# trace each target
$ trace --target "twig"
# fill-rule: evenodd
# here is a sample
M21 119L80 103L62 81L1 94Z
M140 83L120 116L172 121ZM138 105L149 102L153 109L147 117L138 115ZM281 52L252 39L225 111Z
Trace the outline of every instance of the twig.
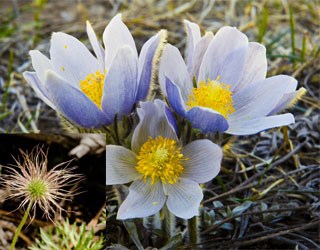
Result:
M229 217L223 220L219 223L211 226L202 232L201 231L201 235L207 234L208 233L218 228L222 225L239 217L244 216L249 216L261 214L266 213L277 213L287 211L296 211L308 209L311 206L307 205L305 206L303 206L295 208L290 208L276 209L264 210L262 211L248 212Z
M276 231L280 231L276 233L271 234L261 237L251 240L240 242L234 242L234 246L245 246L249 245L266 240L277 237L283 235L293 232L300 231L319 225L319 220L317 220L312 222L311 222L308 224L300 226L296 226L288 227L288 229L281 231L279 230L282 230L282 228L273 230Z
M316 220L309 223L305 225L286 227L288 228L280 228L257 233L252 235L245 236L241 238L235 239L237 240L228 239L228 241L225 239L221 241L217 241L217 239L213 239L212 241L215 241L210 247L218 246L222 244L223 244L225 248L229 247L230 246L235 247L239 247L251 245L267 240L271 239L276 238L283 235L292 233L293 232L300 231L317 226L317 224L318 226L320 221ZM255 238L254 239L247 240L243 240L250 238ZM265 235L263 234L267 234L267 235L259 237L261 235ZM205 242L207 243L211 241L211 240L207 241ZM203 241L202 244L204 243Z

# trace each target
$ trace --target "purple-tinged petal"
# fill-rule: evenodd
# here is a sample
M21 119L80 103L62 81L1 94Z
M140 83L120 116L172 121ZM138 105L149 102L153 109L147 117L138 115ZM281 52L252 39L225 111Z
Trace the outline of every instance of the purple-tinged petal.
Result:
M246 135L255 134L264 130L277 127L284 126L291 124L295 122L294 119L293 115L290 113L286 113L286 114L270 116L257 118L249 120L238 120L233 122L229 124L229 128L226 132L226 133L236 135Z
M82 92L78 89L63 79L54 72L49 70L46 74L46 78L45 87L47 89L47 93L48 97L52 102L55 106L57 110L61 112L65 117L74 123L82 127L87 128L94 128L99 127L107 123L107 118L103 112Z
M139 86L136 98L136 101L143 100L145 99L148 93L151 81L152 81L152 74L154 63L154 57L156 53L158 47L166 35L166 31L162 29L159 33L149 39L143 46L140 53L138 64L138 78Z
M41 84L43 85L45 81L45 74L46 70L53 69L53 67L50 60L39 51L37 50L33 50L29 51L29 53L30 57L31 55L32 65L39 79Z
M170 212L179 217L184 219L188 219L199 214L198 210L199 210L200 203L203 198L203 194L201 189L197 183L191 180L186 179L182 178L179 178L178 182L174 184L163 184L165 194L168 196L166 204Z
M168 78L166 76L166 88L168 95L168 100L171 106L177 114L178 114L183 117L186 115L186 109L182 96L180 88Z
M217 145L208 140L204 139L205 140L198 140L194 141L182 148L181 153L189 160L183 161L183 165L184 169L181 177L194 181L198 183L204 183L209 181L216 177L220 170L222 157L222 152L221 148Z
M177 141L178 139L173 125L169 121L168 117L165 110L167 105L161 100L158 99L153 102L140 102L140 108L136 109L139 117L139 122L135 129L133 134L132 139L131 145L133 152L138 153L142 145L147 141L149 137L155 138L159 136L163 136L165 138L169 138L173 139Z
M200 40L201 38L201 34L199 26L195 23L191 22L187 20L184 20L185 28L186 26L187 40L186 49L185 53L187 60L186 59L187 63L188 71L191 72L193 63L193 58L194 50L197 44Z
M194 50L192 65L192 67L189 71L192 80L194 76L196 80L197 78L198 80L199 71L201 63L203 59L203 57L209 45L213 38L213 36L212 32L209 32L205 34L197 44Z
M219 77L219 81L223 83L230 84L231 86L231 90L238 84L243 72L244 66L245 61L248 50L248 46L244 46L242 47L237 49L230 53L220 65L213 70L213 74Z
M136 179L140 176L135 167L137 166L136 155L131 151L121 146L111 145L106 145L106 185L122 184L130 182Z
M117 219L122 220L133 218L140 218L149 216L154 214L158 212L162 208L164 204L166 199L161 182L159 181L152 185L149 179L149 177L146 182L143 180L137 180L132 183L129 189L129 194L125 200L120 207L117 215Z
M167 44L164 49L163 53L161 57L159 69L159 81L161 89L166 96L170 95L166 90L166 76L179 87L184 101L187 101L189 95L193 88L192 82L188 71L184 61L178 49L170 44Z
M214 133L218 132L222 133L228 129L228 123L226 119L219 113L211 109L202 107L194 107L187 111L186 117L190 122L193 128L199 129L204 133Z
M293 78L289 76L283 75L278 75L258 82L253 83L238 91L233 97L235 113L231 114L228 120L230 123L234 121L253 119L259 117L265 116L271 112L273 108L275 108L284 94L295 89L298 82Z
M266 48L262 45L258 43L252 42L249 43L249 44L247 56L244 65L244 69L240 80L233 90L234 93L251 84L252 83L263 80L266 78L267 71L267 67Z
M248 46L248 40L247 36L235 28L226 26L220 29L213 38L204 56L200 67L199 74L198 82L203 81L207 81L209 77L212 80L216 79L220 73L225 73L220 71L221 66L224 62L227 56L231 53L242 47ZM230 71L234 70L232 67ZM228 84L232 84L230 81Z
M103 39L105 50L105 65L108 72L113 60L117 54L119 49L123 47L124 46L128 46L132 49L135 58L138 58L138 56L134 40L129 30L126 25L122 22L121 14L118 14L114 17L113 17L105 29L103 35Z
M165 109L165 114L168 120L168 121L170 124L174 129L177 135L178 133L178 126L175 118L172 112L168 106L166 104Z
M23 75L28 84L31 86L41 100L53 109L56 109L54 104L50 101L47 95L46 90L44 86L40 81L36 73L34 72L24 72Z
M104 55L105 57L105 52L101 44L98 40L94 31L89 21L87 21L86 24L86 28L87 34L93 50L95 54L96 55L100 65L100 71L102 71L103 73L105 66L105 60Z
M300 88L299 90L292 92L284 94L280 101L279 102L276 106L268 115L273 115L283 110L292 106L306 93L306 89L304 88Z
M119 119L126 115L130 113L134 105L137 88L137 59L134 55L134 53L129 46L124 46L123 48L119 49L117 54L114 59L109 71L107 73L105 81L103 98L102 103L102 109L108 117L110 121L113 121L115 115L117 114Z
M84 80L88 74L93 73L99 70L99 65L98 61L91 53L84 44L74 37L64 33L59 32L52 34L50 52L51 62L53 66L55 72L59 74L60 76L73 85L77 87L79 86L80 80Z

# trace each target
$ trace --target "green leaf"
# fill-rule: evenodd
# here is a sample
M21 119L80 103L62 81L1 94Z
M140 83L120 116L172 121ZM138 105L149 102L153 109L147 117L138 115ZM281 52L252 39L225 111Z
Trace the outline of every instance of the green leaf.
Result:
M130 237L136 246L139 250L144 250L144 248L139 238L139 236L137 230L136 224L131 220L124 220L123 223L126 229L129 234Z
M166 244L166 245L161 248L160 249L160 250L164 250L177 249L178 246L181 245L182 241L182 234L177 234L170 238Z
M254 202L248 201L246 201L240 206L235 207L232 211L232 216L236 216L241 214L243 213L250 208L253 203Z
M257 39L259 43L261 43L265 34L266 34L268 22L268 9L266 5L264 5L262 11L262 12L259 19L258 20L257 26L258 28L258 35Z

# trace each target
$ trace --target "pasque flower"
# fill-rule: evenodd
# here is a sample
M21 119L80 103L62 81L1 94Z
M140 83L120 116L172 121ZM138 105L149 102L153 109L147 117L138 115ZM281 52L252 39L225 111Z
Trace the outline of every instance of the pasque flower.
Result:
M24 161L16 160L16 167L3 167L7 170L8 174L1 174L0 179L0 186L9 191L5 198L18 198L22 199L18 208L26 206L24 214L16 230L10 246L10 250L14 250L19 235L31 212L33 212L33 216L30 218L35 218L36 208L39 207L48 218L53 221L51 217L54 214L59 211L61 217L61 211L64 210L59 204L59 200L64 199L71 199L72 193L70 190L64 189L67 187L77 183L83 178L83 175L71 173L74 168L61 167L64 163L59 164L52 169L48 171L47 166L48 161L47 154L39 147L35 147L31 153L29 154L20 150Z
M22 199L19 208L24 207L29 204L33 210L34 218L37 206L43 211L44 215L51 219L51 216L57 212L55 211L62 211L63 209L59 204L59 200L64 199L69 199L76 194L67 189L67 188L77 183L83 179L82 175L73 173L74 167L62 166L69 162L64 162L55 166L53 169L48 170L47 166L48 162L47 153L43 151L41 147L35 147L31 153L28 153L20 150L23 160L15 159L16 165L11 167L4 166L7 173L1 173L0 185L9 192L6 198L9 199L15 198Z
M161 31L146 42L142 48L139 58L133 38L128 29L121 19L121 13L113 18L105 29L103 35L104 49L98 40L89 22L87 22L87 32L95 57L77 38L61 32L52 34L50 52L50 59L37 50L30 51L34 72L23 72L26 80L42 100L48 105L59 112L73 123L85 128L94 128L111 124L116 114L119 119L132 111L134 103L146 97L152 76L153 60L157 49L166 32Z
M159 80L161 88L168 98L170 104L176 113L188 119L194 128L198 128L205 133L209 132L214 133L218 131L236 135L245 135L257 133L263 130L294 123L294 116L289 113L279 115L275 114L290 106L306 92L304 88L297 90L297 81L292 77L285 75L279 75L266 78L267 68L266 50L264 46L258 43L248 41L247 36L235 28L226 26L220 29L213 38L208 33L205 41L201 38L199 28L195 23L186 22L188 34L187 43L187 48L193 48L187 50L187 66L178 49L168 43L165 47L160 63Z
M137 110L140 120L133 134L131 145L132 151L121 146L111 145L106 145L106 181L107 185L131 183L128 196L119 208L117 219L124 219L140 217L145 217L156 213L166 204L170 212L179 217L187 219L192 217L198 214L198 209L203 196L199 183L203 183L209 181L219 173L222 156L222 150L215 144L208 140L196 140L183 147L177 138L175 125L173 117L165 103L159 100L152 102L142 102Z

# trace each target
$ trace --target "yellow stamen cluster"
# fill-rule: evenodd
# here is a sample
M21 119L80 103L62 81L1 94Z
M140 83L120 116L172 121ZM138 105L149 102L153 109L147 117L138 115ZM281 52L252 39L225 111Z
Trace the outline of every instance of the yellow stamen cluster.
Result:
M235 111L233 104L232 93L230 89L230 85L225 84L220 82L216 80L208 80L207 82L203 81L200 82L198 88L194 88L189 96L189 100L186 103L188 110L195 106L199 106L203 107L210 108L218 112L226 118Z
M145 181L147 177L151 177L151 184L153 184L159 179L164 183L172 184L176 183L184 168L180 163L184 160L189 160L185 158L181 152L181 147L178 147L177 142L172 139L166 138L161 137L163 136L159 136L154 139L150 137L142 146L137 157L137 164L136 168L138 172L142 174Z
M100 72L101 71L96 71L95 73L89 74L87 76L84 80L80 80L80 88L83 93L101 109L102 109L102 99L104 83L105 78L105 74Z

